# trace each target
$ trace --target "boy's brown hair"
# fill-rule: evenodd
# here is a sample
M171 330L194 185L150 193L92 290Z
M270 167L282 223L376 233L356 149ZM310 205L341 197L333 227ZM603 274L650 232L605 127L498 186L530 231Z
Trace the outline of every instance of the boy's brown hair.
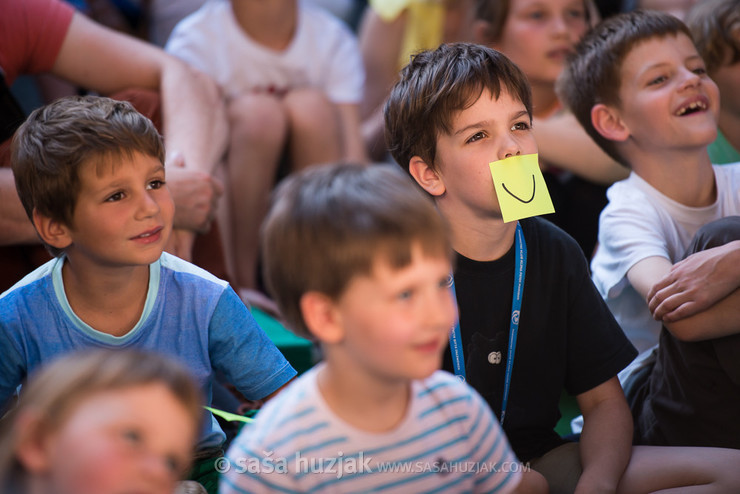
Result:
M572 112L591 138L611 157L623 165L629 167L624 157L620 155L614 142L602 136L595 128L591 119L591 110L597 103L620 108L619 92L621 87L622 64L629 53L639 44L649 40L682 34L691 38L691 34L687 26L676 17L662 12L639 10L609 17L584 36L569 59L557 85L558 94L561 100Z
M694 5L687 14L685 21L692 33L698 50L706 64L707 70L710 76L718 69L725 65L732 65L740 61L740 0L705 0Z
M339 299L352 279L359 275L371 275L377 261L386 262L394 269L405 267L411 262L412 245L420 245L425 255L452 258L446 224L429 198L418 189L409 177L393 166L379 164L367 166L340 163L316 167L291 175L281 183L274 194L271 207L262 227L262 243L264 278L288 325L297 335L312 339L302 315L300 301L307 292L319 292L334 300Z
M400 166L408 171L410 159L414 156L420 156L430 167L435 168L437 136L450 133L452 120L456 113L472 106L487 88L496 99L504 91L523 103L531 119L532 111L531 90L525 74L503 54L491 48L469 43L443 44L434 51L423 51L413 56L410 62L401 72L400 79L393 87L384 108L386 142L393 157Z
M97 96L73 96L60 99L48 105L34 110L14 136L11 148L11 163L18 193L27 215L33 222L33 211L70 227L80 188L79 171L82 164L95 160L100 164L114 164L118 158L140 153L155 157L164 163L165 152L161 136L151 121L136 111L130 103ZM60 255L62 251L46 244L47 249L54 256Z

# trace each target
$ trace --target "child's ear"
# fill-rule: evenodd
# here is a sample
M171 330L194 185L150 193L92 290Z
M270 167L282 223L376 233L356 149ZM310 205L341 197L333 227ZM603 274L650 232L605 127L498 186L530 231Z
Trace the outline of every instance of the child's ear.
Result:
M592 124L599 134L608 139L614 141L624 141L628 139L630 135L630 131L615 109L606 105L599 103L592 108L591 113Z
M47 244L59 249L65 249L73 242L69 234L69 228L65 225L58 221L50 218L42 214L35 208L32 214L34 226L42 240Z
M322 293L314 291L310 291L302 295L299 303L303 319L310 332L322 343L339 343L343 338L344 334L334 300Z
M494 43L492 32L492 27L490 22L481 19L477 19L472 23L473 41L474 43L483 45L488 46L492 46Z
M51 459L48 450L48 439L41 416L34 412L25 411L20 413L14 426L17 436L15 456L24 468L32 474L37 474L45 472L49 467Z
M418 156L411 157L409 164L409 172L418 184L427 192L434 197L441 196L446 190L445 186L439 174L428 165L423 159Z

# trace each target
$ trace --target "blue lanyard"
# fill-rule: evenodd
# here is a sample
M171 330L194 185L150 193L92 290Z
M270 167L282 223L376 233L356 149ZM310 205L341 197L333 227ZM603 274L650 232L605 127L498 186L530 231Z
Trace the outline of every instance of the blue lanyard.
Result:
M500 423L503 427L507 406L517 338L517 337L526 269L527 255L527 248L521 227L518 222L515 234L516 269L514 275L513 297L509 333L508 352L507 357ZM466 378L464 360L461 339L459 319L450 334L450 347L455 375L465 382ZM451 282L451 289L455 295L454 277Z

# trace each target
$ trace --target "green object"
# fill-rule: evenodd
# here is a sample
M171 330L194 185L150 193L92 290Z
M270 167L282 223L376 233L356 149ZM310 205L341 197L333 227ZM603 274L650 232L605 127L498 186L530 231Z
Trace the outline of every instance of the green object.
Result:
M575 397L570 395L564 391L561 393L560 406L561 418L556 425L555 430L560 436L566 436L572 434L571 423L570 425L571 420L581 414L578 404Z
M209 494L218 494L220 473L216 470L216 460L224 455L222 451L221 454L200 459L195 461L187 477L188 480L192 480L198 482L206 489Z
M314 344L310 341L294 334L276 319L256 307L252 307L250 310L255 320L294 368L300 374L311 368L317 361L315 354Z
M723 164L734 163L740 161L740 152L733 147L727 140L723 133L718 128L718 135L715 141L709 145L708 150L711 162L718 165Z
M246 423L255 421L254 419L246 416L235 414L206 406L204 408L209 411L215 415L220 417L227 421L234 422L244 422Z

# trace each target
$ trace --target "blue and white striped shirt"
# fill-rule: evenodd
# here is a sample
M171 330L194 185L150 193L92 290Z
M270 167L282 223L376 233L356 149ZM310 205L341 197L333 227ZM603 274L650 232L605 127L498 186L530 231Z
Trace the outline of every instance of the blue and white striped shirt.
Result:
M223 494L265 492L415 492L491 492L502 493L511 492L521 480L521 467L498 423L485 402L474 390L447 372L438 371L425 380L412 381L412 397L406 415L398 426L389 432L373 433L354 428L333 413L323 398L317 384L318 371L327 364L322 363L307 372L265 405L253 423L247 425L233 442L223 465L230 470L222 477L220 490Z

